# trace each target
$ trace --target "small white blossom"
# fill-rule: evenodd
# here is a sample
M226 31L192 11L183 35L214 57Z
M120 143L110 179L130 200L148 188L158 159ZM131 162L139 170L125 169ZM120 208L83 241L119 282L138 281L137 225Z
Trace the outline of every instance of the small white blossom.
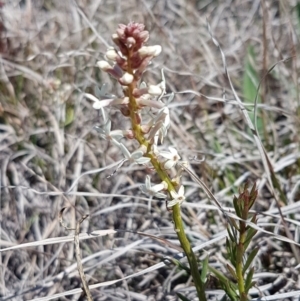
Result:
M116 105L127 104L129 103L129 99L128 97L120 98L115 98L105 99L101 100L89 93L84 93L84 96L89 99L93 101L94 101L93 108L97 110L99 110L107 106L112 105Z
M151 128L148 134L148 138L151 142L152 140L153 139L154 139L157 134L161 129L163 125L162 121L158 121L160 122L155 123L155 125L151 127ZM158 143L154 143L155 146ZM156 142L155 140L154 142Z
M161 156L167 159L168 159L164 164L164 168L166 169L170 169L176 165L181 158L178 153L176 149L172 147L169 147L169 152L167 151L160 151L159 154Z
M184 187L185 186L181 185L178 191L179 192L171 191L171 195L172 199L170 202L169 201L167 207L171 208L177 204L181 205L182 202L186 199L184 195Z
M163 138L167 135L167 131L170 126L170 120L169 111L168 107L164 107L159 110L156 116L154 116L147 126L152 127L150 132L149 133L149 139L154 139L154 143L157 144L159 139L162 145L163 141ZM158 102L156 103L163 104L162 102Z
M130 153L124 144L120 143L114 139L111 139L112 143L119 148L122 152L125 158L125 160L128 160L137 164L143 164L141 165L148 163L151 159L148 157L144 157L146 147L143 145L138 149L132 153Z
M159 102L156 100L151 99L151 95L147 93L148 94L145 94L136 99L137 103L142 106L147 106L151 108L162 109L164 106L165 105L161 102Z
M145 194L147 194L154 197L161 198L165 198L167 197L166 194L159 192L166 189L167 189L168 186L166 182L163 182L159 184L152 186L151 187L151 183L150 176L148 175L146 176L145 185L140 186L141 191Z

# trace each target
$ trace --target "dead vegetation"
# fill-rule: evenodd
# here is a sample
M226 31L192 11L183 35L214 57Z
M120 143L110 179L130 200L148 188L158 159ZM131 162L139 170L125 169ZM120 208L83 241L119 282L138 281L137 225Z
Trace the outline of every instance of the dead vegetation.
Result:
M238 1L172 1L168 0L154 1L88 1L32 1L6 0L1 8L0 121L1 249L11 248L0 253L0 295L3 300L84 300L75 256L74 231L67 231L61 225L58 218L61 208L68 207L62 219L72 229L85 214L90 216L81 225L82 239L80 243L83 267L94 300L177 300L176 291L194 300L195 292L188 274L170 261L173 257L178 260L178 244L169 213L164 202L149 199L140 193L139 187L151 171L135 166L124 165L114 176L109 178L121 156L117 149L100 137L94 127L101 124L101 119L84 93L96 94L96 88L107 84L108 93L119 93L114 82L95 66L111 43L110 35L118 24L133 21L144 23L150 33L151 44L162 44L163 52L150 66L145 76L148 82L161 80L161 67L165 73L168 93L175 92L175 98L170 105L172 122L168 141L169 145L176 145L184 160L190 161L194 170L212 191L224 208L232 208L233 196L245 181L258 182L259 194L255 209L259 214L259 226L262 230L252 243L261 247L255 265L258 290L253 292L253 298L285 293L277 300L299 300L300 281L299 274L299 246L291 243L299 244L300 157L299 140L300 135L299 82L299 4L295 1L242 0ZM202 259L209 252L212 266L225 272L226 256L224 244L226 220L189 176L185 174L187 201L182 205L183 216L189 238ZM257 129L271 164L269 174L242 112L245 108L254 122L254 102L261 79L256 106ZM237 103L228 82L221 53L212 40L207 25L208 21L214 38L219 42L226 58L227 68L236 91L243 102L242 109ZM207 289L210 300L221 300L222 293L215 285L212 277ZM112 109L111 116L115 129L127 121ZM138 230L151 236L138 235ZM192 161L194 156L203 162Z

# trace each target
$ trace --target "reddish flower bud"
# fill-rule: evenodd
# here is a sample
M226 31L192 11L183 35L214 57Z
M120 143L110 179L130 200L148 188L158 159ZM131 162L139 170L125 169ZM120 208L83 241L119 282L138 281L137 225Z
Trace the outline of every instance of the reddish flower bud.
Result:
M125 105L121 107L120 110L123 115L127 117L130 116L130 111L127 105L125 107Z
M142 119L141 121L141 115L139 113L135 113L135 118L136 124L141 124Z

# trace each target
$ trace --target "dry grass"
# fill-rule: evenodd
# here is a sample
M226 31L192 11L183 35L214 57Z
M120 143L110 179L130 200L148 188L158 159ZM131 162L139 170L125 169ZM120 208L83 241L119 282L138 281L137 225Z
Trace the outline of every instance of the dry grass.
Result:
M296 292L297 298L279 296L278 300L299 300L300 281L299 247L289 242L300 243L300 156L299 141L300 133L299 78L299 38L300 25L295 0L277 1L244 0L236 1L199 1L163 0L157 1L135 0L122 1L80 0L77 5L73 0L29 1L7 0L1 10L1 58L0 115L1 249L15 247L0 253L0 297L4 300L84 300L74 252L74 231L67 231L60 224L58 216L63 206L68 208L63 217L65 223L72 228L85 213L91 216L81 224L81 233L88 233L80 243L84 269L94 300L177 300L176 291L194 300L195 292L186 273L164 259L168 256L178 258L177 241L170 216L163 201L150 200L140 193L139 186L151 171L135 166L124 166L112 177L107 180L121 156L116 148L100 138L93 126L101 124L101 119L83 93L94 93L96 87L106 83L110 93L120 93L112 80L95 67L97 60L101 59L108 45L112 45L110 35L119 23L126 23L132 20L145 23L150 33L150 44L162 44L163 52L150 67L144 79L154 84L160 80L160 69L164 68L167 84L167 91L176 93L174 101L170 104L172 121L167 143L176 146L186 161L197 155L203 162L190 161L194 170L213 192L224 208L232 208L232 197L246 180L258 182L259 196L255 209L259 214L260 232L253 243L261 246L256 263L257 288L252 297L271 296L278 293ZM183 216L190 239L202 259L209 252L211 264L225 272L224 265L226 261L224 250L225 220L199 187L186 175L184 182L188 201L182 205ZM259 134L279 184L271 180L254 138L246 122L242 111L246 108L252 119L255 89L263 78L256 108ZM220 51L213 42L207 28L207 20L226 57L228 72L244 107L238 105L229 86ZM112 108L111 113L114 129L127 124L124 118ZM222 292L216 289L212 281L207 289L211 300L221 299ZM137 234L138 230L169 241L169 243ZM277 63L274 69L266 75L268 69ZM96 231L110 229L105 233Z

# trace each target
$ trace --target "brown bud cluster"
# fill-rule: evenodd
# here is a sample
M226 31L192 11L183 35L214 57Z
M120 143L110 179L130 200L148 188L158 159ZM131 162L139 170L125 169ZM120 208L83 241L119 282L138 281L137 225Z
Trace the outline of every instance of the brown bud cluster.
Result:
M131 22L127 25L121 24L119 24L116 33L112 35L112 38L114 42L119 48L121 52L124 56L128 56L128 51L131 50L134 52L138 51L142 46L149 38L149 32L144 30L145 26L142 24Z
M120 24L116 32L112 35L112 39L119 49L110 48L106 53L106 59L115 63L112 67L107 61L102 61L98 62L98 66L104 71L108 73L114 77L124 86L130 85L133 81L137 82L152 59L154 57L160 54L161 50L161 46L157 45L153 46L144 46L145 42L149 40L149 32L143 29L146 27L142 24L132 22L127 25ZM131 81L128 74L129 72L133 77Z

